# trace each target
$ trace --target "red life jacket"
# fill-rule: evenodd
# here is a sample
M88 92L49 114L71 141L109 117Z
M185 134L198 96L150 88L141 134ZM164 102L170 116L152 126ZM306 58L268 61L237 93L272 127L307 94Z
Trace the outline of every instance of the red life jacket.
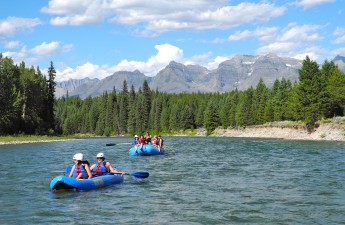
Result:
M102 163L97 163L97 166L92 170L94 171L92 171L94 175L102 175L106 173L107 173L107 169L105 165L106 165L106 162L100 162Z

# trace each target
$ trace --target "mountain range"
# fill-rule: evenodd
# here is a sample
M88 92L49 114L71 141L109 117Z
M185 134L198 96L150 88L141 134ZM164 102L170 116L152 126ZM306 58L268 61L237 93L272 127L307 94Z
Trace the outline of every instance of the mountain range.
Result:
M245 90L252 86L255 87L260 79L262 78L267 87L271 87L276 79L284 78L293 82L298 79L298 72L302 65L302 60L284 57L279 57L273 53L262 56L237 55L230 59L220 63L217 69L210 70L199 65L185 65L172 60L165 68L158 72L156 76L150 77L146 76L138 70L132 72L126 71L119 71L101 80L88 78L80 79L71 79L67 81L57 82L56 89L56 97L58 98L64 95L68 92L69 96L79 96L84 99L89 96L97 96L102 94L106 91L111 92L115 86L116 91L122 91L123 81L126 80L129 89L133 85L137 91L146 79L151 90L157 90L161 92L173 93L212 92L218 92L220 93L235 90ZM345 73L345 57L340 56L336 56L332 61L336 63L341 70Z

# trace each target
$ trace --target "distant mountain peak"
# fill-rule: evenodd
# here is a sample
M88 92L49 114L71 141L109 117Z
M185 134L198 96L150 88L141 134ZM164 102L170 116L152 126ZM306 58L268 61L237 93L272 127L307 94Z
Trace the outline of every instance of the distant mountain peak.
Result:
M269 53L265 55L265 57L274 58L280 58L274 53Z
M345 57L338 55L332 60L335 61L341 61L345 62Z
M134 88L138 90L146 79L152 90L157 90L161 92L175 93L208 92L227 92L236 89L241 90L245 90L251 87L255 87L262 77L267 87L271 87L277 78L279 80L284 77L287 80L294 81L298 80L298 71L301 67L303 61L298 59L286 57L280 57L273 53L268 54L255 56L249 55L235 55L234 57L219 64L216 69L210 70L200 65L189 65L172 61L161 70L153 77L146 76L137 69L132 72L126 71L118 71L107 77L101 80L87 78L80 80L71 80L68 82L57 83L57 86L63 95L68 89L70 96L78 95L82 98L100 95L106 91L111 92L114 87L120 92L124 81L126 79L128 87L133 85ZM345 70L345 57L338 55L333 60L344 73Z

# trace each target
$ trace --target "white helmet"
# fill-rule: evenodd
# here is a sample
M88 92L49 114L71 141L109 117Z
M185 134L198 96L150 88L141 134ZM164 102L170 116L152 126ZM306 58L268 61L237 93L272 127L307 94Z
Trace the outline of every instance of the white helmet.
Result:
M74 160L78 160L82 161L83 159L83 154L82 153L78 153L74 155L73 158Z
M98 153L96 157L99 158L104 158L104 154L102 153Z

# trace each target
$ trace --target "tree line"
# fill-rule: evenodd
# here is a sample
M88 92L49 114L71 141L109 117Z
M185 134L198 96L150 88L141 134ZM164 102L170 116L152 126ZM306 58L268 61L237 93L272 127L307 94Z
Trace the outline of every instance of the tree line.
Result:
M54 133L55 125L55 116L54 112L55 100L54 96L56 83L55 82L55 71L53 61L48 69L48 78L44 76L38 66L36 69L33 67L27 69L24 62L23 62L16 66L11 58L5 57L0 53L0 135L19 134L41 134Z
M113 88L111 93L106 92L99 96L82 99L77 96L71 97L67 95L54 101L54 133L59 134L74 134L79 133L105 136L116 135L130 135L142 133L148 130L152 133L171 133L189 129L205 128L208 134L218 127L227 128L236 128L251 125L257 125L275 121L303 121L311 130L321 118L331 118L337 116L344 116L345 98L345 74L332 62L325 61L320 67L316 62L306 57L299 72L299 80L293 83L283 78L275 81L272 87L268 88L261 78L257 85L242 91L236 90L224 93L168 93L151 90L146 80L137 92L133 86L129 88L125 80L119 93ZM17 109L22 113L23 105ZM46 84L50 80L44 80Z

